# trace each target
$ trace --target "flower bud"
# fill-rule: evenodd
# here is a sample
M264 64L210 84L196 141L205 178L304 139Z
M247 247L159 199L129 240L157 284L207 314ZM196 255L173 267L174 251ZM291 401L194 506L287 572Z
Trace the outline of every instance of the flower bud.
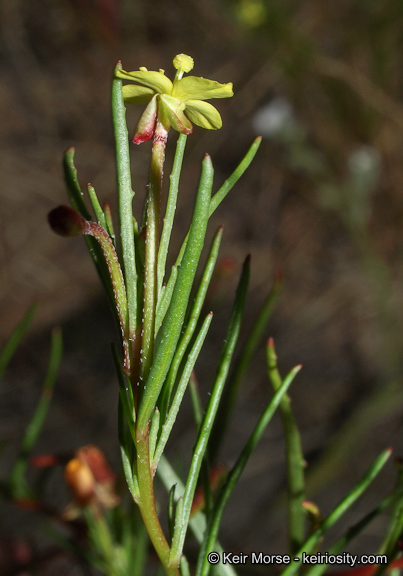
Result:
M59 235L65 237L72 237L81 235L85 233L87 228L87 222L77 211L70 207L65 205L62 205L52 210L48 215L48 221L53 231Z
M86 462L84 462L78 458L72 458L65 467L64 477L67 484L73 494L75 501L81 506L88 506L91 502L94 496L95 482L94 476L90 468Z

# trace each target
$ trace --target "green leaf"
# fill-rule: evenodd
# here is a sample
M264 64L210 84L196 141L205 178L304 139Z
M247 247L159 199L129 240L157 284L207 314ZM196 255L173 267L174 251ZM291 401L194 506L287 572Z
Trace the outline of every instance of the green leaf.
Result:
M306 513L302 505L305 498L305 462L303 454L300 435L291 406L291 401L288 395L284 395L281 400L280 409L286 443L287 472L288 478L288 518L289 524L288 531L290 555L295 554L302 544L305 538L305 529ZM279 390L283 384L277 366L277 360L273 340L269 339L267 347L267 357L268 375L274 391Z
M154 457L152 463L154 471L157 466L160 458L163 452L174 424L193 369L199 355L212 320L212 312L206 318L198 334L194 344L190 352L173 399L171 407L164 422L160 438L158 442Z
M5 344L3 349L0 354L0 379L2 378L7 367L20 343L33 320L37 310L37 305L31 305L22 319L12 333Z
M181 331L193 282L203 246L207 226L213 175L213 169L210 157L206 156L202 164L202 171L190 233L169 308L160 331L160 340L156 350L154 359L139 408L138 424L139 430L144 432L155 406L173 357Z
M282 573L282 576L291 576L299 570L301 565L301 560L303 553L310 554L315 547L320 542L327 531L336 524L336 523L346 512L371 484L375 478L384 466L391 455L391 449L387 449L381 453L363 477L349 493L334 509L325 519L320 526L313 533L303 545L295 556L299 558L299 561L292 561L285 569Z
M243 449L237 461L229 473L225 484L215 504L207 527L202 545L199 553L196 571L196 576L207 576L211 567L207 560L208 553L216 549L216 542L218 533L225 507L250 457L275 413L283 398L299 370L299 366L292 370L282 383L262 415L247 443Z
M275 281L259 312L244 346L233 370L228 386L224 392L224 395L214 427L212 435L211 448L209 452L212 461L214 461L218 453L237 399L240 387L247 370L250 365L258 346L261 342L272 313L280 294L282 286L282 280L279 276Z
M222 393L228 374L230 365L234 352L236 343L239 335L242 317L245 304L250 271L250 260L248 256L245 262L236 295L232 313L227 333L225 344L222 350L216 377L211 394L199 432L190 467L184 495L184 503L183 510L184 518L181 524L181 533L179 538L174 541L178 544L172 549L171 556L179 561L185 540L187 527L189 522L191 508L200 470L218 408Z
M50 354L47 371L42 389L41 395L33 416L25 431L23 439L20 446L19 455L10 475L10 483L13 495L15 498L27 496L27 491L25 475L30 455L36 443L44 423L49 408L53 393L54 386L62 355L62 337L60 329L54 329L52 333Z
M95 214L98 222L105 230L109 233L107 226L105 215L102 209L95 191L94 187L88 184L87 188L89 197Z
M176 487L175 493L178 498L184 495L184 486L182 480L176 473L167 459L164 455L162 455L160 461L157 473L166 490L169 492L174 483ZM203 536L206 528L206 520L203 512L200 511L190 517L189 526L196 541L201 544L203 540ZM215 568L216 574L222 576L236 576L236 572L232 566L233 565L219 563ZM217 552L222 553L224 548L217 542L216 548Z
M123 271L126 285L129 316L129 330L130 338L135 342L137 329L137 279L135 249L135 242L133 226L132 202L134 195L132 188L131 181L129 146L122 90L122 81L115 77L112 84L112 114L115 142L119 208L120 230L123 264ZM115 70L116 75L120 70L119 63Z
M223 228L220 226L213 240L212 244L194 302L189 315L189 320L182 336L181 337L175 352L169 372L164 386L160 405L162 420L164 424L166 414L169 408L170 397L175 384L178 372L184 356L192 338L198 322L205 299L206 295L218 256L220 246L223 232Z

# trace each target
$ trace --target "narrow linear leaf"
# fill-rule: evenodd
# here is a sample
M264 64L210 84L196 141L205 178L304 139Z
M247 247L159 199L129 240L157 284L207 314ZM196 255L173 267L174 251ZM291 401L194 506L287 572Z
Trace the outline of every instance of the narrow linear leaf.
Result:
M127 420L121 394L119 397L118 414L118 433L122 463L126 481L131 495L134 501L137 502L139 498L139 491L137 478L133 472L131 461L131 456L132 450L130 450L126 432L126 426Z
M253 160L259 148L262 139L261 137L257 137L245 156L229 178L227 178L216 194L212 197L209 216L211 216L247 169Z
M124 413L134 445L136 441L135 436L135 430L134 428L136 419L136 415L132 388L129 383L126 375L124 374L116 346L113 343L112 348L112 352L116 370L117 372L119 388L119 392L121 399Z
M392 506L401 500L403 496L403 488L401 485L385 497L382 500L376 507L359 521L348 529L346 533L341 536L334 544L329 547L327 551L329 555L333 554L337 554L346 549L346 547L349 543L366 529L370 523L389 507ZM327 569L329 565L325 563L323 564L319 564L314 566L306 572L306 576L321 576ZM383 566L387 568L387 564Z
M156 337L160 328L170 304L172 297L173 291L175 287L176 282L178 273L178 266L174 265L172 268L171 274L168 282L166 286L161 289L160 293L160 297L159 301L157 305L156 315L155 332Z
M299 558L299 561L292 561L285 569L282 573L282 576L290 576L296 573L299 569L301 565L301 560L303 553L309 554L321 540L326 532L338 521L370 485L386 463L392 453L391 449L387 449L381 453L363 477L350 492L334 509L325 519L319 528L314 531L295 556Z
M74 163L75 149L72 147L66 150L63 160L63 166L65 181L69 198L71 204L81 215L86 220L91 221L91 215L85 204L83 194L77 176L77 171ZM106 291L110 303L114 312L116 321L119 324L117 313L114 307L114 298L113 289L109 274L108 267L101 248L95 238L86 235L84 238L97 272Z
M158 475L167 492L169 492L172 485L176 485L175 493L177 497L183 496L185 487L181 479L176 473L167 459L164 455L162 455L157 470ZM201 544L203 540L204 534L206 527L206 520L203 512L200 511L190 517L189 526L197 542ZM215 568L217 576L238 576L231 564L224 564L220 563ZM221 545L218 542L216 548L217 552L222 553L223 549Z
M96 217L98 222L109 234L105 215L103 210L99 202L97 195L93 186L88 183L87 188L88 194Z
M181 405L183 397L187 387L193 369L199 355L212 320L212 312L206 318L199 332L191 351L190 352L186 363L173 400L172 405L169 411L165 422L162 428L160 439L159 439L153 460L153 469L155 469L167 443Z
M280 405L280 413L282 420L286 445L287 472L288 480L288 514L289 530L288 528L290 554L293 555L301 546L305 538L305 529L306 513L301 503L305 500L305 462L303 454L300 434L294 416L291 406L291 401L289 395L283 395ZM280 389L282 382L277 366L277 359L274 347L273 339L269 339L267 346L267 359L268 375L274 391Z
M204 270L200 282L193 305L191 309L187 325L180 339L171 364L162 393L162 398L160 406L162 421L164 423L169 406L171 396L183 358L190 343L199 320L206 295L218 256L223 230L221 226L214 237Z
M250 258L248 257L244 264L240 281L238 287L231 317L227 333L226 342L223 348L218 368L217 374L202 423L199 432L194 450L184 495L184 500L182 530L180 537L176 540L177 545L171 549L171 558L179 561L185 539L194 495L204 455L206 451L210 435L217 412L223 390L228 374L236 343L239 336L242 317L245 305L248 284L250 271Z
M210 158L207 154L203 161L200 182L188 241L180 268L169 308L161 328L161 336L156 350L154 359L141 402L139 412L139 430L144 432L157 401L172 360L180 335L193 282L203 246L207 226L211 192L214 171Z
M264 412L260 418L246 445L243 449L237 461L229 473L227 480L215 504L206 530L204 539L199 553L196 571L196 576L207 576L211 567L207 559L208 553L215 550L218 533L224 511L230 497L250 457L285 395L287 391L301 367L297 366L292 370L281 384Z
M209 216L210 217L218 207L246 170L248 168L257 152L261 142L261 137L257 137L245 156L238 166L231 175L224 183L212 198L210 203ZM174 266L180 267L182 261L189 235L188 232L183 242Z
M213 428L210 455L211 460L215 461L227 429L235 405L237 400L241 384L245 376L247 370L262 339L273 310L277 302L281 292L282 286L282 277L278 275L257 316L256 320L237 361L229 382L229 386L225 389L223 400L220 406L218 417Z
M119 207L120 233L124 274L126 287L129 312L129 331L132 338L136 338L137 322L137 279L134 232L133 226L132 202L134 195L131 182L129 147L129 142L125 116L126 112L122 92L122 82L115 74L112 84L112 116L114 132L116 153L116 163ZM121 70L122 66L119 62L114 71Z
M20 448L19 455L10 475L10 481L14 495L17 497L26 495L25 478L25 473L28 466L28 461L31 453L36 443L44 423L49 408L58 371L62 355L62 337L60 329L54 329L52 333L51 342L51 348L47 371L42 389L41 395L33 416L26 429Z

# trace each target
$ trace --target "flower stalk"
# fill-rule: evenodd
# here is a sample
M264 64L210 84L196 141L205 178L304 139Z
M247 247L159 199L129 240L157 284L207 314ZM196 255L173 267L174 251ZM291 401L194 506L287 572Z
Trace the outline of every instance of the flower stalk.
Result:
M158 255L159 231L160 211L165 150L168 132L162 123L158 119L155 131L151 158L150 179L146 207L147 212L145 250L144 281L144 297L141 358L140 382L146 382L153 361L154 347L155 322L158 288L158 279L157 275Z

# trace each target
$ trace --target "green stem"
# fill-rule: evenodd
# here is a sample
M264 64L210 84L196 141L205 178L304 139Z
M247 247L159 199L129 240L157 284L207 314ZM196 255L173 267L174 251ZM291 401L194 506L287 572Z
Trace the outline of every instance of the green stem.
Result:
M153 478L150 466L149 443L148 427L143 435L137 431L136 443L137 453L137 467L138 481L140 496L138 503L144 523L152 543L165 570L167 576L180 576L178 566L169 565L170 549L160 524L156 509L153 485Z
M157 121L152 151L150 174L150 181L146 209L147 213L146 226L145 259L144 300L143 325L140 380L145 382L148 376L153 359L155 328L155 319L158 289L157 280L158 249L159 231L159 221L163 170L165 155L165 149L168 132L161 123Z

